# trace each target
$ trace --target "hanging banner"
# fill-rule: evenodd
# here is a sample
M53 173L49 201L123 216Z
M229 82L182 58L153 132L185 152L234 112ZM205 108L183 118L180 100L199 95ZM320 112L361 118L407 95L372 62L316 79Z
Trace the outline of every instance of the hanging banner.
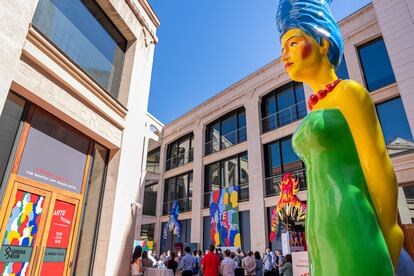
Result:
M174 201L170 211L169 218L168 222L164 225L163 232L163 237L164 241L167 237L168 233L168 231L172 231L174 235L177 235L177 238L179 242L181 238L181 224L178 219L179 213L180 213L179 206L177 201Z
M210 199L210 232L212 243L216 246L237 247L241 246L240 236L239 219L238 196L239 186L231 186L233 187L225 188L220 190L212 191Z

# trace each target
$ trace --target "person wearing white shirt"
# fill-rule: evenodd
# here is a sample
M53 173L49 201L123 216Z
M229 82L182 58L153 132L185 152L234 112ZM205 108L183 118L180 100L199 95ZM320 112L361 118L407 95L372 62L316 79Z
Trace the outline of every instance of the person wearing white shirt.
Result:
M230 257L231 253L228 249L224 251L224 258L221 263L220 266L220 274L223 276L234 276L235 265L235 261Z

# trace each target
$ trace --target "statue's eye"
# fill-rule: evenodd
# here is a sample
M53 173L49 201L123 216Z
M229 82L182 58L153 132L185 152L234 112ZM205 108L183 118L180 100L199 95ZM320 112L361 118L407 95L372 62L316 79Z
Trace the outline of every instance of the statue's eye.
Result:
M297 45L299 43L295 42L291 42L290 45L290 47L293 47Z

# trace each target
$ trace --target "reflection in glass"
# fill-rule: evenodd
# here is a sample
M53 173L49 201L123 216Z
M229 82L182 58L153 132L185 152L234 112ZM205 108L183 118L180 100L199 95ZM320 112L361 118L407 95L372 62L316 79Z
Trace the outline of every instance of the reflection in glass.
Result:
M167 151L166 170L174 169L175 168L186 164L193 161L193 133L191 133L182 137L169 144L168 143Z
M25 103L25 101L17 96L9 92L0 117L0 181L3 181L4 174L7 167L10 155L15 139L18 128L22 115ZM1 188L1 182L0 183Z
M164 192L163 209L163 215L167 215L171 209L174 201L176 200L180 208L180 212L184 212L191 211L192 203L192 190L193 176L192 171L185 173L165 180Z
M64 1L40 0L33 18L32 24L50 40L93 79L105 89L114 97L118 97L126 46L126 40L94 1L82 1L78 0Z
M105 183L107 159L110 151L98 144L95 144L95 148L93 157L92 166L90 171L89 182L87 186L87 192L85 200L85 204L83 210L83 220L80 233L79 242L74 268L74 274L79 275L91 275L92 273L94 257L99 229L100 211L102 207Z
M364 73L365 82L368 91L372 92L380 88L395 82L395 78L389 57L387 51L385 44L382 38L378 38L363 45L358 48L358 50L362 68Z
M143 210L143 215L154 216L156 215L156 206L157 198L158 182L156 181L149 181L147 180L144 191Z

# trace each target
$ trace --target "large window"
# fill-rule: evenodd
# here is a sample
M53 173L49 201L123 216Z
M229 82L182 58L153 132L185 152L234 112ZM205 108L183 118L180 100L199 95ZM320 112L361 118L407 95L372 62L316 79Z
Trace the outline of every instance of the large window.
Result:
M10 154L15 141L15 139L19 124L21 120L25 104L25 101L17 96L11 93L9 93L7 98L2 112L0 118L0 182L2 181L7 167L10 162L9 161ZM0 183L1 188L1 182Z
M168 145L167 150L166 170L173 169L193 161L193 133L184 136L173 142Z
M147 181L145 185L144 195L143 208L143 215L154 216L156 215L156 210L158 183L157 181Z
M155 225L156 224L142 224L141 227L140 240L154 241Z
M32 24L41 32L75 63L93 79L114 97L118 97L126 46L127 42L95 1L84 1L78 0L64 1L40 0L33 18Z
M261 104L262 126L262 131L265 132L272 130L291 123L306 116L307 113L303 87L303 83L291 82L278 88L264 96Z
M146 170L149 172L155 173L159 173L159 169L160 153L160 149L158 146L158 148L151 150L147 155L147 159Z
M174 201L177 201L180 207L180 212L191 211L192 203L193 176L192 170L188 172L175 177L170 178L165 181L164 192L163 215L167 215L171 209Z
M349 76L346 61L344 55L340 64L336 70L337 77L344 80L349 79Z
M271 143L264 145L265 171L266 196L271 196L278 195L280 191L279 186L283 174L290 172L297 175L300 181L299 185L301 190L306 189L304 166L302 162L293 150L291 142L291 136L283 139L275 141Z
M398 142L397 139L402 139L410 141L413 141L413 137L411 132L405 111L400 97L398 97L382 103L377 104L376 107L378 115L381 125L385 141L387 145L391 144L394 142Z
M240 186L239 195L239 201L245 201L249 199L248 167L248 156L246 152L234 156L205 166L204 198L204 206L206 209L209 205L211 192L219 189L233 186L238 185Z
M247 137L246 132L246 116L244 108L240 108L223 116L217 120L207 125L206 132L206 138L205 151L206 155L211 154L230 147L236 144L246 141Z
M391 64L384 41L382 37L381 37L358 47L358 51L364 75L365 83L369 92L371 92L390 84L395 83L395 78Z

